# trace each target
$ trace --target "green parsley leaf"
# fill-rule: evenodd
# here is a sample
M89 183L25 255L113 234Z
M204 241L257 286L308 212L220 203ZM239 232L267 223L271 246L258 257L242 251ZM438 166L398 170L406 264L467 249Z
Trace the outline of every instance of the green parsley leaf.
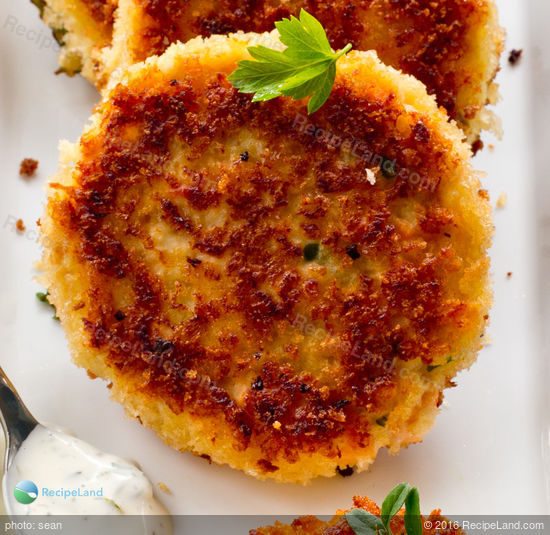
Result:
M287 48L282 51L271 49L261 45L251 46L246 48L254 60L242 60L237 64L237 68L227 79L242 93L254 93L253 102L270 100L280 96L292 97L295 101L311 96L308 105L308 113L311 114L318 110L327 100L332 90L336 74L336 62L351 49L351 43L338 52L333 52L324 29L317 19L302 9L298 18L293 16L275 23L281 41Z
M325 30L320 22L313 16L302 8L298 20L293 16L289 19L284 19L274 24L279 32L281 42L289 48L287 54L292 57L299 59L312 58L317 58L332 54L332 50L328 41Z
M408 483L402 483L391 490L385 499L382 505L380 518L362 509L353 509L345 514L346 521L356 535L392 535L390 524L391 520L397 515L403 505L405 505L404 523L407 535L422 535L423 531L419 500L419 493L416 487L411 488Z
M380 532L385 532L384 524L380 518L362 509L353 509L345 514L346 519L350 527L352 528L356 535L375 535Z
M405 502L407 496L411 489L410 485L407 483L402 483L393 488L387 496L384 501L381 508L381 518L388 533L391 535L390 521L399 511Z
M413 487L409 492L405 501L405 509L404 522L407 534L408 535L422 535L423 533L422 521L421 517L419 501L419 493L417 488Z

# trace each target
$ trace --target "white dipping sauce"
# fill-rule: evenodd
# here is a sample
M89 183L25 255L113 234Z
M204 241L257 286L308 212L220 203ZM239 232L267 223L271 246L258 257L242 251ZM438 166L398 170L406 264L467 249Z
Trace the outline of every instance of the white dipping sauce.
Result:
M39 425L28 436L17 453L4 479L4 496L9 515L160 515L151 518L151 525L146 526L143 517L127 531L136 535L170 535L172 531L171 519L167 511L154 496L152 484L142 471L130 462L113 455L105 453L77 438L66 433ZM14 487L22 480L31 480L38 488L38 495L35 501L29 504L19 503L14 496Z

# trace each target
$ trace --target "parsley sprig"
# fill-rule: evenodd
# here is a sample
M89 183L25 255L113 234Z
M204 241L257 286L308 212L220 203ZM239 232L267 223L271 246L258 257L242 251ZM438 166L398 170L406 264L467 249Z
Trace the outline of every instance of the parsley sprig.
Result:
M287 48L282 51L269 48L261 45L251 46L246 49L255 60L240 60L237 69L227 78L241 93L254 93L253 101L266 101L281 96L291 97L296 100L311 96L308 105L308 114L314 113L326 102L333 88L336 72L336 62L351 49L352 45L348 44L338 52L332 52L325 30L320 22L302 8L298 18L293 16L275 23L281 41Z
M404 522L407 535L422 535L423 532L419 501L419 494L416 487L411 488L408 483L401 483L392 489L385 499L382 505L380 518L379 517L359 508L349 511L345 516L349 525L357 535L393 535L390 526L390 522L397 514L404 504L405 506Z

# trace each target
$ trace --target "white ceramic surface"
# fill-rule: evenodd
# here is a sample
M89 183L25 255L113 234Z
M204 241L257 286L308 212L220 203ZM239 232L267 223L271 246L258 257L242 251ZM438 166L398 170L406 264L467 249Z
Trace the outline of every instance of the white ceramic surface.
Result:
M481 352L477 365L457 378L459 386L446 394L446 402L436 426L423 441L393 458L382 452L371 471L348 478L319 479L307 487L257 481L227 467L210 466L204 460L169 449L151 432L124 417L122 408L109 400L108 391L100 380L92 381L71 363L61 327L33 295L41 288L34 280L33 262L39 257L35 222L41 215L46 177L56 170L58 139L76 140L97 98L95 90L80 77L55 76L56 48L39 40L49 36L30 0L1 0L0 5L0 158L2 169L2 193L0 197L0 362L38 419L70 428L81 438L109 452L136 459L153 481L166 483L173 493L161 499L175 514L329 514L349 504L353 494L366 494L379 501L395 483L405 480L419 486L424 511L441 506L447 514L549 514L546 486L548 456L546 333L542 326L548 311L544 298L550 291L550 240L543 231L550 228L547 179L550 149L547 133L550 122L550 42L545 25L550 18L549 3L545 0L500 0L501 21L508 31L508 42L498 79L503 99L497 110L504 123L505 138L500 142L484 138L495 146L475 158L475 166L489 174L484 181L494 204L501 193L508 194L508 206L495 211L496 232L492 254L495 296L490 332L492 344ZM37 178L25 182L17 176L20 160L32 156L40 161ZM515 69L507 65L507 52L513 47L524 48L524 59ZM24 236L12 232L10 222L21 217L28 228Z

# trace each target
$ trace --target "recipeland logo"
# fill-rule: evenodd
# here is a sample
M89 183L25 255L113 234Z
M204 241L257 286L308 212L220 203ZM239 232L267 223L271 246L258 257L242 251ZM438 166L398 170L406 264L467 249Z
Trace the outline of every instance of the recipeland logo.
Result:
M57 497L65 499L73 497L103 497L103 487L95 490L78 488L79 489L68 489L62 488L56 489L42 488L40 494L42 497ZM33 503L38 497L39 493L38 488L34 482L27 480L18 482L14 489L14 497L19 503L27 505Z
M32 503L37 499L38 495L38 488L32 481L26 480L18 482L14 489L14 496L17 501L22 504L28 504Z

